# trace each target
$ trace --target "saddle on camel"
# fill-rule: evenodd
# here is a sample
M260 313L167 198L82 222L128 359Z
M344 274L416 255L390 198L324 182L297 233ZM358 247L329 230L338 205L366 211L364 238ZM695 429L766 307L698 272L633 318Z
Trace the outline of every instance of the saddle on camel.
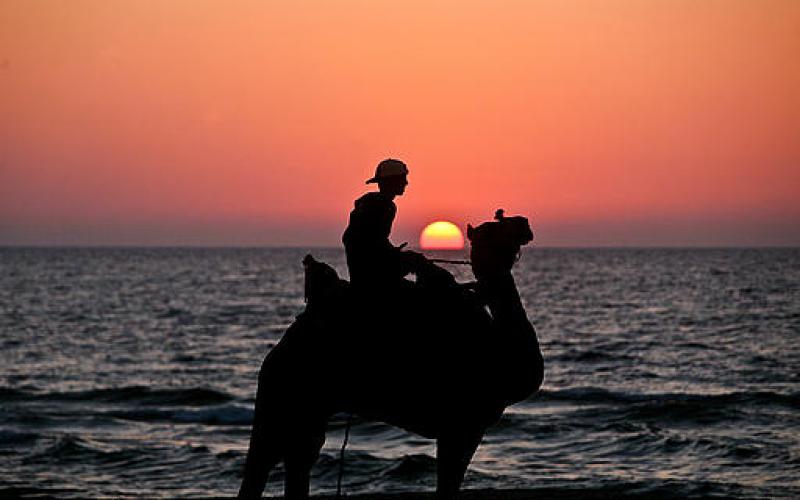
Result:
M365 419L381 421L437 441L437 498L444 500L456 499L465 471L487 428L497 422L506 407L536 393L543 379L543 361L535 331L527 317L511 273L522 247L534 238L526 217L505 217L500 209L493 220L468 229L472 269L477 281L471 286L458 285L450 274L433 265L419 269L414 289L367 301L332 269L309 255L305 258L307 306L264 360L260 371L251 438L239 498L260 498L270 470L283 460L285 469L285 496L291 499L308 499L310 472L324 442L327 420L336 413L350 413Z

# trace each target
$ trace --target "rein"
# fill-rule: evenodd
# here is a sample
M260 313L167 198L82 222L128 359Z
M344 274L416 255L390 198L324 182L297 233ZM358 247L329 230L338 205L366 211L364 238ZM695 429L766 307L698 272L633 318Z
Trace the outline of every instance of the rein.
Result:
M427 259L429 262L440 263L456 264L463 265L471 265L471 261L467 260L461 260L439 259L432 259L431 258Z

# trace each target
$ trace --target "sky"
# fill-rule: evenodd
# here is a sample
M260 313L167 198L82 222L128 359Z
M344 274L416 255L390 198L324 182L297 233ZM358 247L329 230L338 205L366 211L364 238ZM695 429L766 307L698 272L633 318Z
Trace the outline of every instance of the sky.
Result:
M530 217L538 246L800 246L800 2L793 0L561 0L239 1L3 0L0 4L0 245L245 245L338 246L354 200L373 187L364 183L380 160L392 156L408 163L410 184L399 205L392 241L416 243L423 226L437 220L452 221L462 228L490 219L497 208Z

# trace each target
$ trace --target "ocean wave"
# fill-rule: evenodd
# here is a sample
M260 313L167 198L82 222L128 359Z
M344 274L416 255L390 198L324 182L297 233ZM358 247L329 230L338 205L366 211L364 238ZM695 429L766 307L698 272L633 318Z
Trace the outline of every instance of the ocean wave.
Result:
M143 386L126 386L118 388L98 389L85 391L65 392L58 391L41 393L26 391L10 388L0 388L0 401L16 401L35 400L128 403L134 403L142 405L176 405L199 406L218 404L233 400L234 396L221 391L202 387L174 389L156 389Z
M20 399L28 399L31 397L23 391L15 389L3 387L0 387L0 401L12 401Z
M591 350L584 350L570 349L563 352L549 356L547 361L550 363L559 362L594 362L630 360L635 358L631 355L625 354L620 352L611 350L605 351L595 349Z
M392 480L403 481L413 480L423 476L433 476L436 472L436 459L431 456L423 454L414 454L410 455L406 455L395 461L381 473L381 477Z
M185 424L228 425L251 425L254 414L253 408L234 404L194 410L178 409L171 410L165 409L155 409L120 411L112 411L105 414L117 419L148 422L169 422Z
M40 448L24 458L23 463L30 464L57 464L62 465L68 463L85 463L106 464L118 462L125 463L142 456L143 452L140 448L134 449L107 449L102 445L74 435L68 434L57 438L49 445Z
M0 429L0 449L7 447L10 447L22 445L30 445L39 439L40 435L36 433L28 432L20 432L12 430Z
M594 387L580 387L558 390L541 389L533 401L561 401L607 403L692 403L718 405L780 405L795 409L800 408L800 393L785 394L765 391L749 392L734 392L722 394L663 393L630 393Z
M430 455L422 454L408 454L390 458L377 456L361 450L349 450L345 453L344 464L344 484L345 488L390 489L415 483L417 487L423 486L430 487L435 486L436 466L436 459ZM324 491L336 483L342 463L338 453L322 453L313 470L314 476ZM270 476L279 481L283 479L282 470L276 475Z
M65 467L76 466L80 469L87 464L101 468L107 472L114 472L124 474L134 474L140 477L144 477L153 473L155 464L163 464L174 468L184 463L188 469L206 468L211 464L217 463L215 456L207 446L184 443L179 446L162 446L142 443L132 444L97 440L70 433L41 440L39 444L29 450L21 461L24 465L51 468L52 466ZM198 462L198 457L202 457L203 463Z
M60 487L37 487L25 486L23 482L21 486L8 486L0 485L0 498L6 499L21 498L77 498L77 495L84 494L84 490L78 488Z
M800 409L800 395L796 393L785 394L767 391L757 392L736 392L720 394L666 393L630 393L622 391L614 391L593 387L585 387L557 390L542 390L539 395L525 403L531 409L539 402L565 402L579 405L578 409L572 411L572 422L596 422L597 418L609 422L646 422L659 425L666 425L670 423L685 423L707 425L725 421L741 420L751 422L754 412L764 414L766 408L786 408L792 410ZM520 422L505 422L506 431L512 430Z

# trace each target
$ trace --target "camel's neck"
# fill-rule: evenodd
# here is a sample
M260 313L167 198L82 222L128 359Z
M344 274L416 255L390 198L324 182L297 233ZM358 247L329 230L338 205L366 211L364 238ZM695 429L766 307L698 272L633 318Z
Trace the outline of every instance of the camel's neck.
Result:
M519 322L528 323L527 317L518 292L512 274L508 272L487 277L479 281L479 288L481 295L486 302L496 323L507 325L519 324Z
M491 311L496 338L504 348L502 357L503 372L506 376L504 381L506 404L512 404L528 397L541 385L543 378L543 360L535 329L528 319L510 271L509 273L479 280L478 289Z

